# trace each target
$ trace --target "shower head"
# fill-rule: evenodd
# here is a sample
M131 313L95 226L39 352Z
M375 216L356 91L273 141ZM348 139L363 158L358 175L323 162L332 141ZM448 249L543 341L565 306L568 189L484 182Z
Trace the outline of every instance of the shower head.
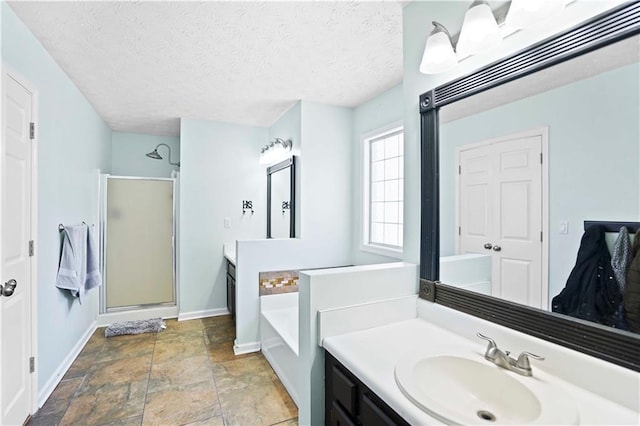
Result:
M157 148L150 152L145 155L150 158L160 160L164 158L158 153Z
M169 153L169 157L168 161L170 165L172 165L180 167L180 162L172 162L171 159L171 149L168 145L164 143L159 143L152 152L147 153L146 156L153 159L162 160L163 158L158 152L158 148L162 146L164 146L168 149Z

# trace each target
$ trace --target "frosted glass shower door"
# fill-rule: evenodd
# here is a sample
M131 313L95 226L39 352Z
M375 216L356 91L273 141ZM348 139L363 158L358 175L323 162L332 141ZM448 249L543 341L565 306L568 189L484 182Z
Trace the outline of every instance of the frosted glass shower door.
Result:
M170 180L108 177L107 182L106 248L106 308L169 303L175 302L174 291L174 264L173 243L174 221L174 181Z

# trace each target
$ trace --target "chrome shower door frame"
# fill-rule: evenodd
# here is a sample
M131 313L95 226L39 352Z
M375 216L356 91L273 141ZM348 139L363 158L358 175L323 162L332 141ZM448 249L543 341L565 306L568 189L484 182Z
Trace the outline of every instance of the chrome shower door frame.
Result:
M176 190L176 178L139 177L131 176L121 176L106 174L100 175L100 222L99 226L100 242L100 268L103 280L103 284L100 288L100 293L99 314L103 314L132 311L141 310L149 308L160 308L164 307L171 308L178 306L177 275L176 240L177 228L176 215L177 211ZM107 257L106 253L107 243L107 209L108 179L129 180L158 181L172 181L172 187L172 280L173 302L169 302L126 306L109 308L107 306Z

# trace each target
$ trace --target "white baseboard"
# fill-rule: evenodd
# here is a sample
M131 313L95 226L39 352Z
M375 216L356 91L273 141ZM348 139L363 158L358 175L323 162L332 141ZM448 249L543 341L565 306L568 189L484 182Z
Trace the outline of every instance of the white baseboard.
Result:
M174 318L178 316L178 310L177 306L170 306L166 307L162 307L144 308L118 312L112 312L98 315L97 322L99 327L110 325L114 323L126 321L143 320L161 317L162 318Z
M199 311L195 311L182 313L182 312L178 314L178 321L190 320L194 319L226 315L231 314L227 308L218 308L216 309L212 309Z
M234 342L234 354L237 355L245 354L255 352L259 352L261 349L261 342L251 342L242 344L238 344L236 339Z
M38 394L38 407L41 408L53 392L65 374L98 327L96 321L93 321L82 336L49 379Z

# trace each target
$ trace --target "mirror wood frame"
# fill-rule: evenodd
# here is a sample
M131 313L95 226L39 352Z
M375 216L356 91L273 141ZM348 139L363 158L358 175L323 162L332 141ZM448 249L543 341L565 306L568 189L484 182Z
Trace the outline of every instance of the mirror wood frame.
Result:
M486 66L470 74L452 81L420 95L419 104L421 119L421 205L420 298L446 306L460 311L613 363L640 372L640 336L601 325L537 309L447 285L439 282L439 137L439 109L454 102L533 73L640 33L640 2L632 1L623 4L563 32L532 45L518 52Z
M289 238L295 238L295 217L296 213L295 190L295 162L296 164L295 156L291 156L291 157L283 161L273 165L267 168L267 239L273 238L271 234L271 187L272 175L275 173L290 167L290 202L289 213L290 217L289 230Z

